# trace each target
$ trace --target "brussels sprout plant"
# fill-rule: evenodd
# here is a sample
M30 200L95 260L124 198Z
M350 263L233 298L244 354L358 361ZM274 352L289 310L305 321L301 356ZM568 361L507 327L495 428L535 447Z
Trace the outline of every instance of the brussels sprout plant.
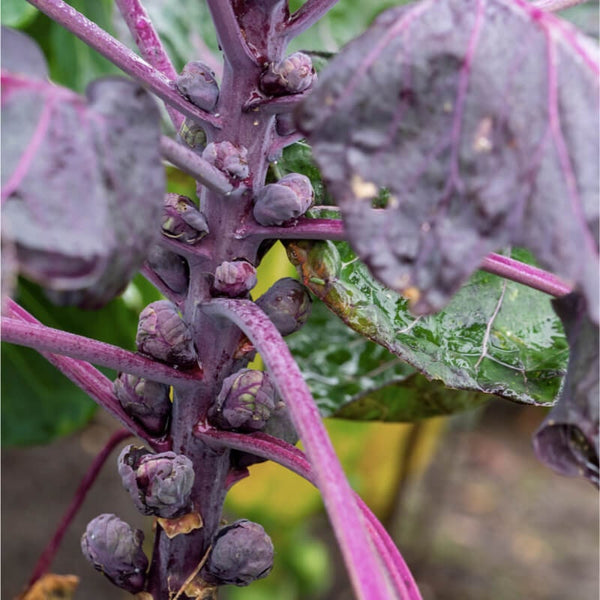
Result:
M6 343L34 348L124 426L99 456L74 501L75 511L110 449L130 433L140 440L121 451L117 469L138 511L155 519L151 557L141 548L144 535L108 512L91 521L81 540L84 556L117 586L145 600L214 598L223 585L246 586L271 572L274 548L262 525L243 519L225 525L221 515L227 491L257 462L273 460L312 482L320 492L357 598L417 600L421 595L406 563L386 532L348 483L321 421L324 415L411 421L479 405L489 395L552 408L532 440L537 457L561 474L583 476L598 486L598 220L598 47L574 27L552 13L578 0L422 0L383 11L364 32L335 54L297 46L297 39L327 15L337 0L245 0L205 0L219 48L219 61L193 55L177 70L141 0L114 0L140 55L62 0L27 0L125 73L92 81L83 95L50 82L44 54L24 32L5 28L2 33L2 337ZM345 400L303 376L302 333L325 336L328 328L304 328L315 303L328 307L343 323L398 360L391 378L360 377L362 388ZM44 324L17 300L16 276L35 282L53 304L98 309L121 296L138 272L163 295L140 312L134 351ZM299 277L279 279L259 298L253 294L260 262L274 242L282 241ZM166 190L165 163L196 180L196 199ZM48 570L53 552L45 552L30 581L31 586ZM59 527L51 546L56 548L69 519ZM114 370L113 381L91 364ZM250 363L260 354L265 371Z

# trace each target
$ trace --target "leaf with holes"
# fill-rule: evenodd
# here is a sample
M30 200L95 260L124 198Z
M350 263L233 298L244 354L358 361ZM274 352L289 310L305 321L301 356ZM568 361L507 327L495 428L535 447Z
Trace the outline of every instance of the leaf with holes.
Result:
M475 273L444 310L434 315L414 317L410 312L408 299L393 292L373 279L368 270L345 242L300 241L287 243L288 255L297 268L304 284L351 328L383 346L432 380L438 380L450 388L484 392L525 403L552 405L558 393L567 364L568 348L560 321L553 312L548 297L543 293L485 272ZM312 216L323 218L331 212L326 209L310 211ZM523 260L525 252L514 252L513 256Z
M567 23L520 0L428 0L385 12L364 35L352 42L323 70L315 89L297 113L298 124L311 143L326 184L341 209L352 246L378 279L397 291L410 291L416 313L427 314L443 308L488 252L511 245L529 248L543 267L552 270L584 291L593 320L598 322L598 260L599 178L597 157L599 152L597 47ZM374 209L371 202L382 186L391 192L385 209Z

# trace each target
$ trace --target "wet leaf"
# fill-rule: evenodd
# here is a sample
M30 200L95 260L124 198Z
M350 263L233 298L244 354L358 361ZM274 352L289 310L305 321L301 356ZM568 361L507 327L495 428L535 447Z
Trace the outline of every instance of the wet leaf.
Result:
M448 389L440 382L428 380L409 365L381 346L359 335L328 311L323 303L316 302L308 322L299 332L289 336L286 340L320 409L322 415L358 420L374 420L392 422L411 422L436 415L449 414L478 406L490 397L480 393Z
M560 321L552 311L549 299L545 294L521 285L484 272L475 273L444 310L435 315L415 317L409 312L409 300L393 292L374 280L365 266L345 243L301 241L288 243L288 254L292 262L297 265L303 283L351 328L386 348L427 376L451 388L487 392L516 401L534 404L552 404L558 392L566 367L568 349ZM324 217L329 211L311 211L314 216ZM514 256L523 259L523 253L514 252Z
M87 100L69 91L39 79L3 71L2 122L2 167L3 217L10 238L15 242L20 270L24 275L59 293L59 301L93 308L102 305L121 292L143 262L149 246L158 234L158 224L165 184L159 149L159 113L155 102L140 86L122 78L98 80L88 87ZM11 64L10 53L20 50L20 44L8 53L7 59Z
M534 448L539 459L558 472L564 475L585 477L598 487L600 483L598 458L600 454L599 383L599 336L598 327L592 323L586 315L585 301L579 294L570 294L553 302L556 311L563 322L571 350L568 370L564 386L556 406L552 409L534 437Z
M297 114L300 129L307 134L326 184L342 211L351 244L378 279L393 289L411 292L415 311L424 315L441 309L489 252L511 245L529 248L544 268L550 269L583 290L594 320L598 321L598 191L599 187L598 156L598 71L596 46L565 22L523 3L500 0L428 0L385 12L365 34L351 43L323 70L315 89ZM385 211L372 208L372 200L382 186L391 192Z

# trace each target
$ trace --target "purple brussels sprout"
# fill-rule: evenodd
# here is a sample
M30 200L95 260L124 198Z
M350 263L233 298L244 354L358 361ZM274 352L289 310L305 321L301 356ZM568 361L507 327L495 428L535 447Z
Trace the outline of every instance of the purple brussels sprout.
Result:
M208 420L216 427L227 430L236 430L244 432L257 431L263 429L275 407L277 395L275 388L267 374L262 371L247 369L243 369L226 378L218 395L215 402L208 411Z
M154 245L150 249L147 259L148 265L165 284L168 288L177 293L184 293L187 289L189 281L189 270L187 262L180 256L175 253L168 250L159 245Z
M208 224L205 217L198 209L191 199L183 195L167 193L164 200L161 228L163 235L191 245L195 244L205 237L209 232Z
M154 435L160 435L165 432L166 427L171 410L171 402L169 396L169 386L158 382L148 380L145 378L130 374L120 373L113 383L114 392L126 413L141 423L148 432Z
M224 172L234 179L246 179L249 175L248 158L248 152L246 148L241 146L237 146L228 141L224 141L208 144L202 153L202 157L217 168Z
M316 77L316 72L313 66L311 58L307 54L300 52L295 52L278 63L271 63L261 75L260 80L260 87L266 94L277 96L300 93L306 91L312 84Z
M214 538L212 548L202 573L203 578L208 582L219 585L229 584L239 586L246 586L256 580L266 577L272 569L274 550L271 540L261 525L247 520L242 519L220 529Z
M161 300L149 304L140 314L136 338L136 344L139 351L160 361L177 366L188 368L197 364L197 355L194 347L191 333L187 325L183 320L174 304L166 300Z
M275 125L277 134L284 137L296 133L297 129L293 113L283 113L276 116Z
M152 515L163 518L171 519L181 516L191 509L190 498L195 476L192 462L187 456L177 454L171 451L155 454L145 449L129 445L123 449L118 460L118 468L124 487L130 494L138 510L146 515Z
M219 88L213 71L207 66L201 62L197 61L191 61L185 65L180 75L176 78L175 85L178 91L194 105L206 111L212 111L215 107L217 103L219 95Z
M267 314L282 336L286 336L300 329L307 322L312 306L312 301L306 288L298 280L291 278L281 278L270 289L257 299L256 304Z
M266 226L281 225L301 216L310 208L314 198L313 188L309 178L302 174L290 173L282 178L276 183L269 184L260 189L256 197L253 212L254 217L259 224Z
M288 443L294 445L298 442L299 438L288 411L287 406L283 400L278 399L272 412L261 432L272 436ZM231 464L234 468L241 469L246 468L252 465L267 461L263 458L246 452L232 450L231 455Z
M142 549L144 535L142 531L133 528L113 514L101 514L89 523L81 540L81 546L83 554L92 564L96 570L100 571L117 586L133 594L140 592L144 586L146 571L148 567L148 560Z
M248 292L256 285L257 281L256 270L254 266L245 260L236 260L238 261L225 262L221 263L215 270L214 285L215 290L228 296L233 297L244 295Z

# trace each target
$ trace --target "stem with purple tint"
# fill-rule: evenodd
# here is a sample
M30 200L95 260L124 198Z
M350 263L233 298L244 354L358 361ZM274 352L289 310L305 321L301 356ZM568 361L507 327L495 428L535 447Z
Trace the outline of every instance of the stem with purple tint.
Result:
M535 7L547 11L552 12L564 10L568 8L582 4L588 0L534 0L531 4Z
M40 556L31 575L28 585L30 587L43 575L47 572L54 558L62 540L67 530L80 508L106 461L114 449L123 441L132 435L130 431L123 429L113 433L101 451L97 454L74 494L73 498L50 541Z
M201 377L201 372L200 368L190 371L181 371L110 344L34 323L27 323L11 317L1 317L1 332L3 341L33 348L41 352L48 352L88 361L101 366L144 377L163 383L169 384L198 381Z
M345 241L346 237L343 221L334 219L321 219L299 218L294 225L287 227L266 227L251 223L245 223L236 230L236 237L243 239L253 237L261 239L279 239L298 240L303 239ZM569 285L553 274L517 260L494 253L490 253L483 261L480 266L481 270L497 275L551 295L557 297L567 294L572 291Z
M130 31L143 58L152 66L171 80L176 80L177 73L145 9L139 0L114 0ZM178 111L167 105L166 109L176 129L179 130L183 122L183 117Z
M284 30L284 35L288 41L297 36L312 26L328 12L339 0L308 0L304 5L291 15L287 24Z
M124 45L62 0L26 0L31 4L67 29L126 73L135 79L168 104L175 108L184 115L202 123L207 127L217 128L221 126L221 120L213 115L194 106L175 90L168 77L153 67Z
M364 522L355 504L347 501L353 495L324 427L314 401L298 367L283 339L273 324L257 305L247 300L234 300L219 298L200 306L201 310L210 315L224 317L236 324L250 339L263 359L281 397L285 401L295 426L305 447L314 472L315 480L320 490L355 589L360 598L389 598L388 582L378 562L373 555Z
M279 439L263 433L243 434L215 429L199 424L194 429L196 436L230 448L255 455L276 462L299 475L314 485L318 488L313 470L304 453L297 448ZM399 598L410 600L422 600L420 593L411 573L391 538L361 498L355 492L354 496L358 506L366 522L373 541L386 567Z
M170 441L165 439L158 439L151 436L125 413L113 391L113 384L107 377L88 363L83 361L56 354L40 352L47 360L95 401L99 405L112 415L130 431L145 441L158 452L170 450ZM7 299L7 308L13 318L25 323L40 324L37 320L24 309L11 299Z

